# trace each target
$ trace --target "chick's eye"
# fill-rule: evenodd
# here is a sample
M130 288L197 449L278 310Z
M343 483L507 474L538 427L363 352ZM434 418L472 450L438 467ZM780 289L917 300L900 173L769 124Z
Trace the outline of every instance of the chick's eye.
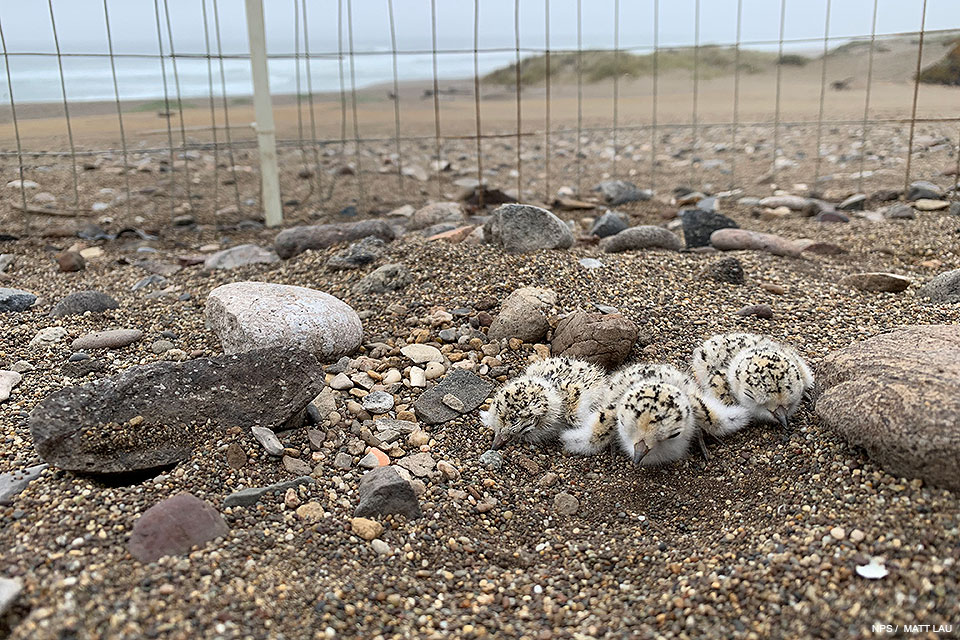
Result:
M680 434L680 432L676 432L667 437L667 439L672 439L678 437Z

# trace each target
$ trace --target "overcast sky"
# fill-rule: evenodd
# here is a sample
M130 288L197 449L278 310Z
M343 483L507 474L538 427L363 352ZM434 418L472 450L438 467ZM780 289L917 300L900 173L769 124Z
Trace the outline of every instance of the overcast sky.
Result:
M106 52L103 0L52 0L62 49L69 52ZM51 51L53 40L46 0L0 0L0 21L9 51ZM157 40L154 0L108 0L115 47L120 52L157 52ZM389 49L388 0L352 0L355 49ZM473 39L473 0L436 0L439 44L441 48L471 48ZM430 0L393 0L399 49L430 48ZM177 53L204 52L202 0L167 0ZM514 46L514 0L480 0L480 47ZM693 44L695 31L694 0L660 0L660 45ZM653 0L620 0L620 41L622 47L641 47L653 44ZM736 0L701 0L701 43L733 43L736 36ZM336 51L338 2L343 2L346 34L346 0L307 0L311 51ZM787 0L785 38L822 38L827 0ZM775 40L778 34L780 2L776 0L743 0L743 41ZM873 0L832 0L830 34L839 37L870 34ZM583 46L612 47L614 40L614 0L583 0ZM265 0L269 52L286 53L294 51L294 6L301 0ZM889 33L920 30L922 0L879 0L878 33ZM243 0L218 0L225 50L239 54L247 49ZM550 35L552 49L576 46L576 0L549 0L551 16ZM544 0L520 0L521 45L532 47L544 46ZM960 0L927 0L927 29L960 28ZM817 43L791 45L795 48L816 49ZM213 0L205 0L212 25ZM165 0L158 0L162 22Z

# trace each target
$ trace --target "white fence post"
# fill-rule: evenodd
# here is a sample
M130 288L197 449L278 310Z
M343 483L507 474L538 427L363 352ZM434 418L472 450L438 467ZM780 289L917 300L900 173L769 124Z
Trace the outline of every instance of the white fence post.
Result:
M263 0L246 0L246 12L253 84L254 88L254 102L262 184L262 199L266 224L269 228L282 223L282 215L274 121L271 100L266 52Z

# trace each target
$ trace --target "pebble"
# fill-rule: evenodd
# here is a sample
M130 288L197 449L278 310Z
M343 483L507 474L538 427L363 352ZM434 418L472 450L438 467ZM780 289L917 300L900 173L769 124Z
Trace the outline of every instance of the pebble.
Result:
M503 464L503 456L498 450L486 450L479 458L479 462L488 469L497 470L501 468Z
M347 390L353 388L354 383L349 376L341 372L336 375L329 383L330 387L335 390Z
M573 515L578 511L580 504L578 499L572 495L566 492L561 492L555 496L554 503L554 508L560 515Z
M226 453L226 459L229 466L234 469L241 469L247 462L247 456L242 446L236 443L231 443L228 447Z
M5 288L0 287L0 312L23 312L32 306L37 301L37 296L29 292L17 289Z
M283 455L284 448L274 432L270 429L263 427L255 426L250 428L252 434L268 453L273 456L279 456Z
M373 391L362 398L362 407L372 414L383 414L388 412L393 409L395 400L393 395L382 391Z
M62 327L48 327L40 330L30 341L29 345L46 344L57 342L61 340L69 334L66 329Z
M372 519L361 517L355 517L350 519L351 531L364 540L371 541L379 537L382 533L384 529L382 524Z
M735 312L735 315L740 316L754 316L765 319L771 319L774 315L773 309L769 305L763 304L758 304L756 305L751 305L745 306Z
M444 358L440 350L429 345L421 344L409 344L400 349L402 354L417 364L421 364L431 362L442 362Z
M282 458L282 464L287 471L298 476L303 476L311 474L312 469L310 465L304 461L285 454Z
M118 349L128 346L141 339L143 332L138 329L116 329L87 334L73 341L71 347L74 351L80 351L96 349Z
M459 479L461 475L459 470L454 465L447 461L442 460L437 463L437 470L440 472L444 479L451 481L455 481Z
M465 409L464 404L458 397L452 394L446 394L441 398L441 402L448 407L454 410L462 413Z
M67 295L53 306L50 312L50 316L55 317L82 315L87 312L99 313L118 308L119 304L115 299L104 293L97 291L82 291Z
M920 211L931 212L946 209L950 206L949 201L942 200L920 199L913 203L914 208Z
M15 578L13 579L4 577L0 577L0 616L4 616L17 600L23 588L22 581Z
M839 540L843 540L846 536L846 532L844 528L840 527L834 527L830 529L830 536L839 541Z
M315 501L310 501L298 507L295 512L298 518L305 521L312 522L323 519L326 515L321 504Z
M424 369L424 376L425 380L435 380L444 374L446 370L445 366L439 362L428 362Z
M433 471L436 466L436 462L429 453L422 452L416 454L407 456L401 459L398 463L401 467L406 469L418 477L428 477L433 475Z
M379 555L387 556L392 554L392 550L390 546L385 542L379 539L375 539L371 541L371 548Z
M6 401L10 396L13 388L19 384L22 378L21 374L15 371L0 370L0 403Z
M850 534L850 540L855 543L862 542L865 538L865 533L859 529L854 529Z
M370 469L389 465L390 461L389 457L383 451L373 446L369 451L359 462L359 466L366 469Z
M341 470L349 470L353 465L353 457L349 453L343 452L338 452L334 459L334 467Z
M168 340L158 340L151 344L150 351L157 354L162 354L174 348L174 344Z

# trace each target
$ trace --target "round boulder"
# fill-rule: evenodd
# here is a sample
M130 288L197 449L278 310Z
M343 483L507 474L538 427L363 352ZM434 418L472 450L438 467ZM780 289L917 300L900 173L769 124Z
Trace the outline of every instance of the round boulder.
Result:
M549 328L547 313L557 300L556 293L550 290L533 287L525 287L512 292L504 301L500 311L488 330L488 337L493 340L516 338L529 343L538 342L546 333Z
M574 245L574 236L569 227L550 211L530 205L514 204L506 204L495 210L483 228L485 241L501 245L505 251L512 253L521 253L544 249L566 249Z
M816 412L828 427L837 431L853 444L861 447L887 471L898 476L921 478L931 484L955 490L960 489L960 325L924 325L911 327L877 336L832 353L820 363L817 373L821 392L816 403Z
M363 334L361 322L355 311L340 299L323 292L303 287L259 282L237 282L218 287L209 294L205 309L205 322L218 336L227 355L268 347L295 347L309 352L322 360L335 360L354 351L360 344Z
M610 369L622 363L630 352L638 336L638 329L634 323L620 314L606 314L578 311L567 316L558 323L551 345L553 355L571 357L587 361Z

